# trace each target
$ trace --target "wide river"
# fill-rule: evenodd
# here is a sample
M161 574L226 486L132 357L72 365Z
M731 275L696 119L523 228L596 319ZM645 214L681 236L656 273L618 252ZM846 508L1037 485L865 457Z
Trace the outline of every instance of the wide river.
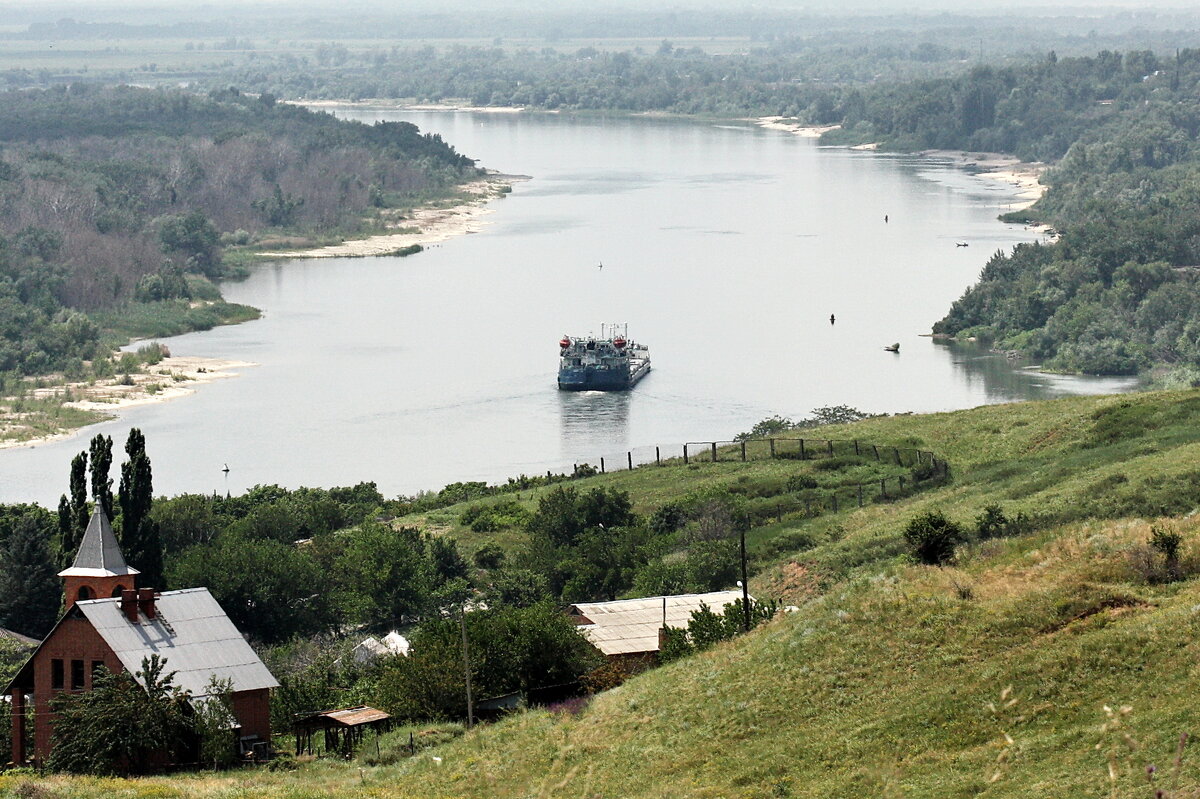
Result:
M747 124L711 124L643 118L581 118L544 115L353 111L347 117L408 120L443 137L486 167L533 177L494 204L485 232L454 239L415 256L280 262L223 289L229 299L263 308L260 321L167 340L173 353L253 361L239 377L207 385L188 398L133 409L68 441L0 452L0 501L55 502L67 485L70 459L97 430L113 437L119 450L131 425L144 431L158 493L241 491L256 484L330 486L375 480L386 496L440 488L445 483L561 471L580 461L623 462L625 451L732 437L773 413L800 418L816 407L843 404L874 412L934 411L1075 393L1123 391L1128 381L1053 377L1015 368L1005 358L920 337L977 276L990 254L1036 235L996 219L1014 201L1011 187L917 159L818 147L812 140ZM607 322L628 323L631 337L650 346L654 371L630 393L558 393L558 339L564 334L588 334Z

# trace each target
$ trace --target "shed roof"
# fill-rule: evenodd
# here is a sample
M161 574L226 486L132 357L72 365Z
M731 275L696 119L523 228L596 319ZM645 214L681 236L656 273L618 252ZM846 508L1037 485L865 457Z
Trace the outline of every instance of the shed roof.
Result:
M84 576L88 577L136 575L139 571L127 565L107 516L103 509L98 505L92 514L73 563L71 567L59 573L59 576Z
M126 670L135 675L141 669L142 659L156 653L166 661L166 672L175 671L175 685L197 697L207 696L210 677L231 680L235 692L277 687L278 683L206 588L194 588L162 593L155 598L156 619L149 619L140 614L137 623L130 621L122 611L119 597L77 602L75 606L113 650Z
M659 648L658 631L664 624L674 628L685 628L690 620L692 612L704 605L719 614L724 606L742 599L741 591L733 590L694 594L652 597L593 603L579 603L568 608L568 614L578 617L581 622L580 630L604 655L630 654L656 652Z
M331 710L315 713L299 721L301 726L310 726L354 727L390 719L390 714L366 705L351 708Z

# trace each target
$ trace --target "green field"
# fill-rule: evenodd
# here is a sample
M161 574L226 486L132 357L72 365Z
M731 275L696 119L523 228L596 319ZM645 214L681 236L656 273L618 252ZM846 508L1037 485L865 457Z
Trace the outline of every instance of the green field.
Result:
M383 739L379 759L370 745L356 763L302 763L294 770L167 776L126 781L12 774L0 778L0 790L20 796L237 797L900 797L1155 796L1193 796L1200 783L1200 754L1178 746L1181 734L1197 732L1194 696L1200 653L1200 553L1194 509L1200 502L1200 390L983 407L946 414L876 418L828 432L831 436L930 448L952 462L954 481L902 500L755 529L762 542L806 530L816 545L760 560L751 586L759 597L781 595L798 608L742 638L638 677L594 699L577 715L532 710L407 757L407 732ZM989 503L1029 515L1033 528L1021 535L964 544L951 567L919 566L904 553L902 526L917 512L935 507L966 525ZM653 467L579 481L629 490L642 510L709 482L776 479L782 470L812 468L809 462L763 461ZM1181 580L1165 583L1146 543L1155 524L1182 533ZM463 506L440 511L446 530L464 534L452 524Z

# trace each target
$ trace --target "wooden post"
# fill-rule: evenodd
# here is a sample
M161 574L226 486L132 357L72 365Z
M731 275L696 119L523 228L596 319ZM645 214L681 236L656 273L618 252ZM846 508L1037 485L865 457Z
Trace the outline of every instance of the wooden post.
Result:
M632 455L631 451L627 451L627 459L629 471L633 469Z
M605 473L605 461L604 457L600 457L601 474Z
M875 458L878 462L880 459L880 457L877 445L872 444L872 447Z
M904 489L904 478L902 475L898 477L899 483L900 492L903 493Z
M772 437L770 440L769 438L770 450L770 458L774 458L776 454L775 445L775 441Z
M799 439L800 457L801 460L806 460L807 458L806 454L805 441L803 438Z
M741 443L741 460L746 463L747 457L747 447L746 442L744 439Z
M855 455L857 456L861 455L859 442L856 438L853 442L854 446Z
M887 499L888 497L886 489L886 478L880 479L881 494L884 499Z
M831 494L832 502L832 509L834 513L837 513L839 509L838 506L838 501L836 493Z
M827 440L828 448L828 454L831 459L834 455L834 447L833 440Z
M861 483L857 485L858 499L858 505L861 509L864 503L863 496L863 487Z
M685 465L688 465L689 461L688 449L688 445L686 442L683 446L683 457Z
M462 641L462 648L467 706L467 725L468 729L472 728L474 723L472 690L471 683L471 670L468 641L465 623L465 604L460 612L460 626Z
M661 465L661 461L660 450L659 446L656 445L655 449L656 453L656 465Z
M712 441L711 446L712 462L716 463L718 459L717 450L717 443Z
M897 447L893 447L897 465L902 465L901 457L899 451Z

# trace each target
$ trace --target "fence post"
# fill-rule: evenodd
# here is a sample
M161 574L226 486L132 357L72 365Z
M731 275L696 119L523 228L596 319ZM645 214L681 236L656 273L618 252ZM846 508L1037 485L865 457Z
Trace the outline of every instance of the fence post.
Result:
M839 509L838 506L838 501L836 493L831 494L832 501L832 505L833 505L832 509L834 513L837 513Z
M828 448L828 454L831 459L834 455L834 447L833 440L827 440Z
M656 456L656 465L661 465L660 448L657 444L655 448Z
M741 445L741 459L744 463L747 459L747 450L746 452L747 445L745 440L742 440Z
M771 438L769 439L770 449L770 454L771 458L774 458L776 453L775 446L775 439Z
M855 455L860 457L861 453L860 450L859 442L856 438L853 442L854 446Z
M904 489L904 478L902 475L898 477L900 493L903 493Z
M633 469L632 455L631 451L627 451L627 457L629 471Z
M863 486L860 482L857 486L858 500L858 505L861 509L864 503L863 496Z
M873 444L872 445L873 452L876 460L879 461L880 459L879 453L877 445Z
M801 460L806 460L807 458L805 446L805 440L802 438L799 439L800 457Z
M882 478L880 481L881 489L881 494L884 499L887 499L888 497L886 489L886 478Z
M712 462L716 463L718 459L717 449L717 445L716 441L711 443Z
M688 465L689 461L688 450L688 445L686 442L683 446L683 457L685 465Z
M899 451L897 447L893 447L894 453L896 460L897 465L902 465L901 457Z
M605 461L604 457L600 457L601 473L605 473Z

